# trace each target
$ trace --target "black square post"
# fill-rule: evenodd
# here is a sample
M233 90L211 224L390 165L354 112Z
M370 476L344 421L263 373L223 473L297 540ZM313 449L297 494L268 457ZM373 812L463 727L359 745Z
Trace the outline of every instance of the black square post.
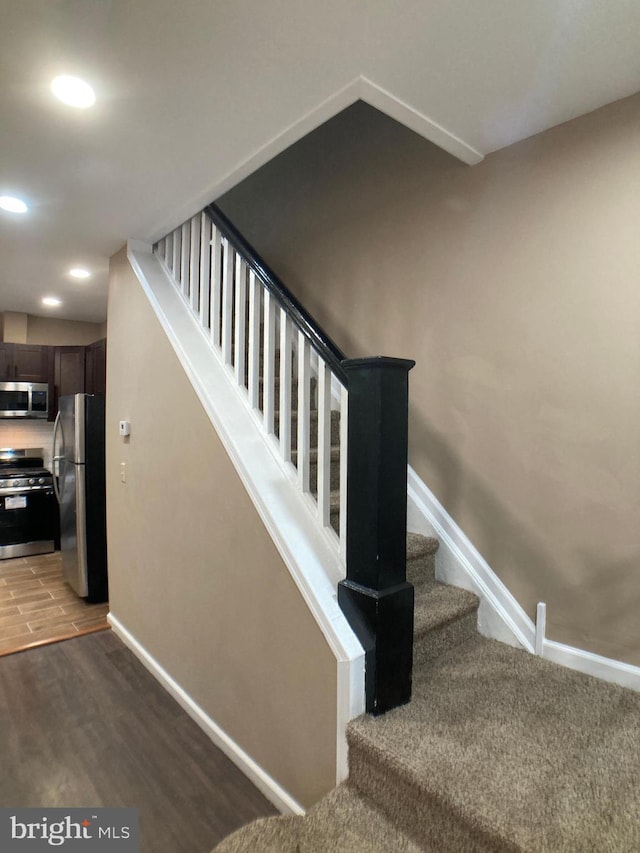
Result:
M368 712L379 714L409 701L411 696L414 590L406 580L408 399L408 373L415 361L383 357L344 360L341 364L348 378L348 428L347 529L346 538L347 578L338 585L338 601L364 646L366 654L366 695Z

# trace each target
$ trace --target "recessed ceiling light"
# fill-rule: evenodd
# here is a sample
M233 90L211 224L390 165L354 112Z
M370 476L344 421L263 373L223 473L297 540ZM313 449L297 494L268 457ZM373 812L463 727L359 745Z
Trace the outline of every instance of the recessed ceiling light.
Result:
M55 297L45 297L41 300L43 304L52 307L61 305L61 300Z
M77 267L69 270L69 275L75 278L80 279L85 279L90 277L91 275L90 271L84 268Z
M0 196L0 208L1 208L9 212L18 213L24 213L28 210L26 203L20 199L10 196Z
M62 75L55 78L51 84L51 88L55 96L65 104L79 108L87 108L93 106L96 100L94 91L91 86L79 78L67 75Z

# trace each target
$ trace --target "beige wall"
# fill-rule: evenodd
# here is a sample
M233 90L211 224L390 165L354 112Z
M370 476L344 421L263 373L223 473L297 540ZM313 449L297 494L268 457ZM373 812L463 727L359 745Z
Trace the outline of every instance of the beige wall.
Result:
M106 324L90 323L32 316L30 315L28 321L28 335L27 342L32 344L49 345L81 346L89 344L106 337Z
M336 703L336 662L265 530L122 252L112 258L110 278L107 413L107 487L110 600L112 613L224 731L301 803L310 805L335 784ZM118 420L131 420L131 437L123 440L118 434ZM120 483L120 462L126 463L126 484Z
M27 344L27 314L16 312L4 312L3 317L3 334L2 341L8 343L12 343Z
M284 153L232 191L220 202L231 218L350 356L382 354L415 358L417 365L410 375L410 462L533 618L537 600L548 602L548 637L640 665L640 394L640 240L638 234L640 95L612 105L487 157L480 165L469 168L368 107L357 105Z
M5 312L0 315L3 342L12 343L67 346L86 345L106 337L106 323L90 323L35 316L17 312Z

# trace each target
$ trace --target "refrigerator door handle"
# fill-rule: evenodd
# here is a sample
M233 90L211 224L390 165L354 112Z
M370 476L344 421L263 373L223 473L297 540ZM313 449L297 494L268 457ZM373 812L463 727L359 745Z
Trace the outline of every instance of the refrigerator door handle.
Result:
M58 469L56 473L56 464L63 460L65 456L56 454L56 443L57 431L60 424L60 412L58 412L55 419L52 443L52 475L54 491L58 504L61 504L61 496L58 482L59 470L59 464Z

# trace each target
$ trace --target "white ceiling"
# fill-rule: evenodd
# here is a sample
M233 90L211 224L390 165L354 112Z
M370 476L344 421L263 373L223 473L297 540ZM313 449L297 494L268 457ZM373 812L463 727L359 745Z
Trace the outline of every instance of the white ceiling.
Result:
M54 294L64 301L52 316L96 322L105 320L108 259L129 238L152 241L359 96L471 163L492 151L640 90L640 2L633 0L453 0L239 0L0 0L0 194L18 194L30 204L30 213L20 216L0 212L0 309L45 315L40 297ZM92 110L80 111L59 104L49 92L49 82L59 72L80 75L94 86L99 101ZM70 280L65 271L78 263L90 267L95 275L85 283Z

